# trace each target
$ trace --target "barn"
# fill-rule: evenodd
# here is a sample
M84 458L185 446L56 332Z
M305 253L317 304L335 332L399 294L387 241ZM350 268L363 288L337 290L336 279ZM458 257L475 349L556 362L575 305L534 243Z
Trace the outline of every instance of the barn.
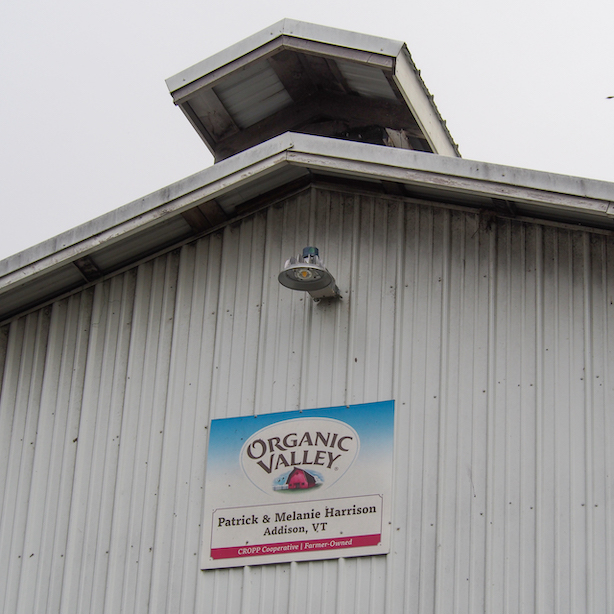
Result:
M286 19L167 80L173 99L216 158L212 167L0 262L0 610L8 613L402 613L606 613L614 609L614 404L614 268L614 184L463 159L403 43ZM210 446L229 450L221 433L257 418L258 434L279 425L290 426L285 435L259 435L241 444L254 462L281 451L288 466L292 448L305 447L302 458L321 459L322 470L310 479L301 467L276 482L277 491L259 495L288 502L279 517L286 527L320 508L343 510L348 522L379 514L378 542L355 549L345 536L318 543L267 533L267 555L236 552L211 564L213 526L254 530L255 511L218 518L227 496L211 486L213 479L238 480L245 506L255 504L256 480L213 468ZM349 424L360 413L373 425L393 407L377 473L357 464L368 447L368 429L351 452L352 430L324 432L309 416ZM335 485L325 474L327 456L308 456L320 433L320 443L348 461ZM303 291L299 275L322 277L325 286ZM331 505L334 498L355 496L358 504ZM294 543L310 549L309 555L296 556ZM295 288L279 281L294 274Z

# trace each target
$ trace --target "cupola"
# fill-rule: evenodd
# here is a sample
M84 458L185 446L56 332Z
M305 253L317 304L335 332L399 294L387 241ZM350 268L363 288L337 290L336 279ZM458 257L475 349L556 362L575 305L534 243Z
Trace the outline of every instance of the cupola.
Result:
M285 132L289 131L389 146L460 157L458 150L416 68L404 43L292 20L284 19L276 24L183 71L166 81L174 100L213 154L217 162Z

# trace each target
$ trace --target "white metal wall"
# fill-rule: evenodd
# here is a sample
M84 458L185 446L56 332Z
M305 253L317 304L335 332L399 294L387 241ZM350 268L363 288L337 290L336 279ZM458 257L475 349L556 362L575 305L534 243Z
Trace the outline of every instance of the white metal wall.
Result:
M481 218L478 214L394 199L312 189L212 235L14 321L0 329L0 511L0 607L7 613L141 612L336 613L614 612L613 412L614 292L614 251L609 236L547 225ZM198 567L208 421L213 418L392 399L396 400L395 494L391 555L201 572ZM282 261L308 244L318 245L345 298L337 304L318 304L276 283Z

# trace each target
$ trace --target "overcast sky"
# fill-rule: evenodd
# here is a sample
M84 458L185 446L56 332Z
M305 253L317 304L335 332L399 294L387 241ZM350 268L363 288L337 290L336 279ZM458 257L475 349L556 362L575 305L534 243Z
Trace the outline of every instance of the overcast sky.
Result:
M519 0L505 5L494 0L341 2L310 0L214 2L203 0L107 0L104 4L70 0L4 2L0 14L0 65L2 80L0 103L0 207L0 260L213 164L209 152L169 96L164 79L285 17L405 41L464 158L487 161L614 182L614 99L606 99L614 94L614 2L610 0L561 1Z

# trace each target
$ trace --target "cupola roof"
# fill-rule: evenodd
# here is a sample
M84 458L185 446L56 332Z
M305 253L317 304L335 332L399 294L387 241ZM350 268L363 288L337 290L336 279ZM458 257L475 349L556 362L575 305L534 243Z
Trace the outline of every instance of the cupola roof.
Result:
M288 131L384 145L459 157L458 149L421 78L404 43L287 19L276 24L183 71L166 81L174 100L218 161Z

